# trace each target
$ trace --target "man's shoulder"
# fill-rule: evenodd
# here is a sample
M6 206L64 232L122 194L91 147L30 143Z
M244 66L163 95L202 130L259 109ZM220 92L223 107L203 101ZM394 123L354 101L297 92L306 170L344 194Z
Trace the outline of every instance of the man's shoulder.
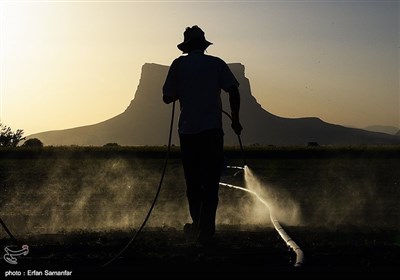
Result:
M200 59L200 61L206 62L206 64L210 65L210 64L215 66L218 67L222 67L227 64L223 59L217 56L201 53L201 54L181 56L177 58L174 60L174 64L179 64L179 61L186 61L198 63Z
M208 59L212 61L215 61L217 63L225 63L225 62L222 58L215 56L206 54L203 56L207 58L205 59Z
M184 57L185 56L180 56L176 58L175 58L172 63L171 65L174 65L180 62Z

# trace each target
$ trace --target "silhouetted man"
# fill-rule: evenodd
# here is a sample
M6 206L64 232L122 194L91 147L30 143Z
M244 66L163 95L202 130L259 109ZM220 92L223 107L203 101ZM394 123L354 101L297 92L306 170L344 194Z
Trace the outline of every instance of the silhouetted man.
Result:
M184 230L186 235L197 238L201 244L208 245L212 243L215 230L215 224L216 212L219 199L218 197L219 185L223 163L223 139L221 89L229 93L229 97L232 120L231 128L239 135L242 129L239 119L240 97L238 88L239 84L226 63L220 58L204 54L204 52L211 43L205 39L204 32L196 25L191 27L187 27L184 33L184 41L176 46L186 55L175 59L170 67L163 89L163 101L168 104L177 100L180 102L180 113L178 129L180 140L180 146L187 190L187 195L189 210L193 223L185 225Z

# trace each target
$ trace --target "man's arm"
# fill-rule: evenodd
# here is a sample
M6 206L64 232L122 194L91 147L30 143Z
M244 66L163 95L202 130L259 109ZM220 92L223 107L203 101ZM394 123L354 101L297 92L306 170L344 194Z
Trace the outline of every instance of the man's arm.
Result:
M234 131L237 135L240 135L243 128L242 127L240 123L239 115L240 107L240 96L239 91L237 86L231 86L227 91L229 95L229 100L231 111L232 122L231 126Z
M167 104L168 104L175 101L179 99L178 94L178 68L179 58L174 60L170 67L167 75L166 80L163 86L163 102Z

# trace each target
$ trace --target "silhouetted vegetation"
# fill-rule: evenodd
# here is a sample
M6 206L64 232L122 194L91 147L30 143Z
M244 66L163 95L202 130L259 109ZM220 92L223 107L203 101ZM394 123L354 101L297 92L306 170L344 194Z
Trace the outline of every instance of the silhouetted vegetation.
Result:
M22 129L18 129L14 132L10 127L0 123L0 147L16 147L19 143L21 141L25 139L25 137L23 137L23 133L24 133Z
M121 146L117 143L108 143L104 145L102 146L104 147L117 147Z
M358 146L261 146L244 146L244 154L247 159L303 159L352 158L366 159L373 158L400 158L400 146L396 145ZM165 158L167 150L167 146L116 146L112 145L108 146L45 146L39 151L28 146L4 149L0 149L0 157L25 158L30 158L39 155L49 157L61 157L70 156L83 158L87 157L108 158L118 156L124 158L130 158L134 157L141 158L156 158L161 159ZM229 159L241 159L242 153L239 146L226 146L224 149L224 156ZM180 147L172 145L170 152L170 158L180 158Z
M26 140L22 146L25 147L31 147L42 148L43 146L43 144L41 140L37 138L33 138Z
M308 142L307 146L314 147L318 147L319 146L318 142Z

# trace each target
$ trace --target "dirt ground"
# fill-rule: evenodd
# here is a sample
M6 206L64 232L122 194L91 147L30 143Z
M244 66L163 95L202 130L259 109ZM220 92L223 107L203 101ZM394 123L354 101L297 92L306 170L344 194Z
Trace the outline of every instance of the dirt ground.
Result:
M208 249L186 240L181 229L171 228L156 228L144 229L135 241L121 256L108 265L103 265L109 261L125 246L133 235L134 231L82 232L24 236L22 243L29 245L29 255L18 257L18 264L14 265L1 261L2 275L9 271L16 271L26 275L48 271L72 271L71 276L58 276L65 279L79 278L92 279L209 279L283 279L300 277L310 279L337 279L343 277L355 279L383 279L396 278L400 270L400 231L388 229L358 228L350 226L333 229L319 228L287 227L286 231L299 246L304 254L304 263L299 267L295 267L296 254L285 243L273 228L220 226L216 234L216 245ZM1 246L20 250L21 245L12 244L11 239L1 238ZM24 275L5 278L21 278Z
M295 267L296 254L287 246L275 229L264 224L270 219L263 205L261 219L252 221L256 216L254 199L248 194L228 188L221 188L216 243L215 248L204 248L186 241L180 224L188 220L182 168L177 154L171 159L161 194L151 218L134 243L118 258L109 265L104 267L129 241L148 210L158 184L165 151L139 155L139 151L126 149L111 151L82 148L2 151L0 163L0 215L20 243L15 245L0 226L0 279L47 279L52 278L75 279L316 279L397 279L400 274L400 187L400 154L397 147L388 149L306 149L294 150L290 148L245 150L251 170L283 209L298 209L299 223L291 223L289 219L279 219L286 232L298 244L305 256L303 265ZM27 256L18 256L18 264L10 264L3 260L5 249L20 250L23 244L30 246ZM244 176L228 173L222 182L244 186ZM241 164L240 150L235 153L228 156L230 165ZM72 275L44 277L47 271ZM260 220L263 226L243 226L243 224L260 225Z

